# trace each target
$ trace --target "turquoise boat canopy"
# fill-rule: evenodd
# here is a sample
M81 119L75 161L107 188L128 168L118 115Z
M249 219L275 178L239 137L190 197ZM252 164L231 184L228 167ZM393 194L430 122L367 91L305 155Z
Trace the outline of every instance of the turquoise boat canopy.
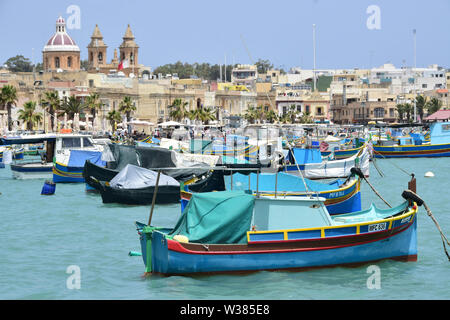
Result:
M276 192L306 192L304 183L302 178L294 175L282 172L279 172L277 178L274 173L261 173L258 178L256 173L250 173L248 176L240 173L235 173L232 178L233 188L231 189L231 176L224 176L226 190L249 190L256 191L258 181L258 191L263 192L275 191L275 184L277 185ZM339 188L342 183L343 182L339 179L329 183L324 183L308 179L304 179L309 191L317 192L334 190ZM249 178L250 180L250 189L249 186Z
M215 192L197 193L193 194L188 204L173 230L170 234L171 236L180 235L186 236L191 243L205 243L226 244L247 243L247 233L250 229L254 205L255 201L252 195L242 191L226 191L222 192Z

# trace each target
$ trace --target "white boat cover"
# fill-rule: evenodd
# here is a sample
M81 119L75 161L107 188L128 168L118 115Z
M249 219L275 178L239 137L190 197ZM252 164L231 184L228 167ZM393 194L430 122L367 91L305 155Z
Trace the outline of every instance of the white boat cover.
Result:
M141 167L136 166L131 164L128 164L109 182L110 186L115 188L126 189L134 189L155 186L157 178L157 172ZM179 182L173 178L169 176L165 175L161 173L159 181L159 186L179 186Z
M160 147L168 149L179 150L188 151L189 149L189 142L183 141L173 140L175 139L162 138L160 141Z
M176 152L175 154L176 158L176 163L177 167L183 167L190 166L186 164L189 163L204 163L211 167L214 167L219 161L220 157L216 155L206 155L198 154L184 153L180 153Z
M309 163L304 165L305 169L303 172L304 177L310 179L315 179L331 177L348 177L351 173L351 167L359 167L365 176L369 177L370 155L367 145L362 150L361 154L356 154L350 158L339 160L323 161L320 163ZM295 174L295 171L291 172Z

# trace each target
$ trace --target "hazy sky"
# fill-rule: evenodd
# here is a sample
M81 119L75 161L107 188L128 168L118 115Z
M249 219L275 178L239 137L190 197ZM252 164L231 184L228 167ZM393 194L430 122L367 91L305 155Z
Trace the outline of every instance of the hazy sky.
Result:
M313 68L313 24L316 24L316 68L364 68L377 66L390 62L399 67L403 65L413 66L414 49L413 29L417 29L417 67L423 67L432 64L450 67L450 0L296 0L227 0L223 1L209 0L122 0L69 0L49 1L0 0L0 63L4 63L9 57L21 54L31 59L34 47L34 60L42 63L42 49L55 30L55 21L60 14L74 25L68 31L81 50L81 59L87 59L87 46L94 28L98 24L108 48L107 61L111 60L115 48L119 46L129 23L139 46L139 62L153 68L168 63L179 61L192 63L196 62L223 63L226 55L227 63L250 63L260 58L269 60L276 66L287 70L293 66ZM79 26L73 12L66 12L71 5L80 9Z

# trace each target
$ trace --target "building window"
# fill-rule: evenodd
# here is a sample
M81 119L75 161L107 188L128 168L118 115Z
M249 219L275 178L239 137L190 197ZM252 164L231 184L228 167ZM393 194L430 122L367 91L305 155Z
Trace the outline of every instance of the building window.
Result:
M54 60L55 64L55 68L60 68L60 61L59 57L55 57L55 62Z
M310 105L308 105L304 106L306 107L305 111L306 113L310 113Z
M103 61L103 56L101 51L98 55L98 59L100 62Z
M317 114L317 115L321 115L322 113L322 107L318 107L316 108Z
M390 108L389 111L389 115L391 118L395 117L394 109L392 108Z
M72 67L72 57L68 57L67 60L67 65L69 68Z
M375 108L374 111L374 117L377 118L383 118L384 116L384 108Z
M422 88L427 88L427 84L422 84Z

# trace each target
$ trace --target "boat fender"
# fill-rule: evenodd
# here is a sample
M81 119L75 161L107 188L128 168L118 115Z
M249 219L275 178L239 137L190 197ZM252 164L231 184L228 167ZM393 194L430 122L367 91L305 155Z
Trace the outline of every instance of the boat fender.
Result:
M183 235L176 235L172 238L176 241L184 243L189 243L189 241L188 237L187 237Z
M365 177L363 173L360 168L354 167L352 168L350 169L352 170L350 170L352 174L356 174L357 175L361 178L364 179Z
M409 190L405 190L404 192L403 190L402 196L404 199L409 200L416 202L418 206L422 206L424 202L421 198L411 191Z

